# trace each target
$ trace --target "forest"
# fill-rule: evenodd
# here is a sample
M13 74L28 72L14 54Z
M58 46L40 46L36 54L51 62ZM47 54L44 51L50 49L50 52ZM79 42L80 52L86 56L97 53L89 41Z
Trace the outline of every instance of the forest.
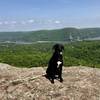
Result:
M21 67L41 67L46 67L50 58L51 57L53 52L52 47L55 43L41 43L25 44L8 43L0 43L0 62L2 63L6 63L14 66ZM74 66L81 66L98 67L99 69L100 65L100 42L99 40L97 41L85 41L64 43L63 44L65 48L63 52L64 65L65 67Z

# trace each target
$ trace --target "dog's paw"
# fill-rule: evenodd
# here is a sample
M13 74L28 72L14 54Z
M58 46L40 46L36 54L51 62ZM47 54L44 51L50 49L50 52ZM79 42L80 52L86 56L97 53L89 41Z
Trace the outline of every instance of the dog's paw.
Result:
M52 79L50 80L52 84L54 84L54 80Z
M61 78L60 80L61 84L63 82L63 78Z

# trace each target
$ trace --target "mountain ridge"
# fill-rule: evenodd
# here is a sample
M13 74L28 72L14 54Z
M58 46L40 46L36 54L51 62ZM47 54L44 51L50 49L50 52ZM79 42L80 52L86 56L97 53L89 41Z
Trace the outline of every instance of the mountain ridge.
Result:
M85 40L93 38L100 37L100 28L63 28L61 29L45 30L32 31L22 32L0 32L0 42L5 41L21 41L28 42L43 41L68 41L66 42L70 41Z

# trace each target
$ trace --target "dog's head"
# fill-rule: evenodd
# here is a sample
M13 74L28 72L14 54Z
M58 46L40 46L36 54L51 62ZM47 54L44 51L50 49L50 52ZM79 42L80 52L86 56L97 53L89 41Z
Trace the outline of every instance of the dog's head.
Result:
M61 56L62 54L63 49L64 51L64 46L61 44L55 44L53 47L53 51L54 49L56 53L57 51Z

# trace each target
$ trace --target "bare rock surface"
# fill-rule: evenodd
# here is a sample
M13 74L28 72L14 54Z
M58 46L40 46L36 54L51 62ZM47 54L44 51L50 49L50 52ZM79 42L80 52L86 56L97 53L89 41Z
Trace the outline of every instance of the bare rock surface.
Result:
M61 83L57 80L56 79L54 84L51 84L51 82L43 76L45 73L46 68L41 67L29 68L18 68L5 64L0 63L0 100L100 100L100 69L87 67L79 66L81 67L65 67L63 70L63 75L64 81L65 82Z

